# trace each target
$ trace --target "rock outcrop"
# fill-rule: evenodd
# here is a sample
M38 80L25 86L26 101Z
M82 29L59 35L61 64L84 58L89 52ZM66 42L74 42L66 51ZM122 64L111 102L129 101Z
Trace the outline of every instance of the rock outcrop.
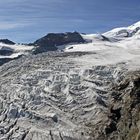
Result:
M33 43L34 45L39 46L34 50L34 54L36 54L49 51L56 51L58 49L57 46L66 45L70 43L84 43L85 41L78 32L72 32L74 33L68 32L66 33L50 33L47 35L41 38Z
M20 55L14 58L0 58L0 66L2 66L4 64L9 62L13 60L20 59L18 58L22 57L22 55Z
M99 123L97 127L96 125L93 130L93 135L97 135L97 132L100 133L96 139L97 140L139 140L140 138L140 71L134 71L126 74L124 79L121 79L121 82L117 84L113 85L111 85L111 88L109 96L110 101L108 105L108 112L106 115L108 119L103 119L102 122ZM99 131L94 131L97 129Z
M8 44L9 45L13 45L16 44L12 41L8 39L0 39L0 43Z
M114 131L112 126L110 126L110 131L107 136L107 140L111 140L115 139L120 140L140 140L140 71L136 71L128 74L126 77L118 86L114 87L111 97L112 100L110 105L113 107L110 110L109 118L109 122L110 124L113 123L115 128L115 130Z

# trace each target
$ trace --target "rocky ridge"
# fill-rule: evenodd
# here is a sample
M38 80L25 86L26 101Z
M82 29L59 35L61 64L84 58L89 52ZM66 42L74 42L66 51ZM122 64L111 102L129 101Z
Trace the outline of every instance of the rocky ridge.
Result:
M8 44L9 45L15 45L16 43L8 39L0 39L0 43Z
M71 43L75 44L76 42L76 44L81 43L85 43L85 41L82 37L78 32L69 32L65 33L50 33L43 37L37 40L33 43L33 45L38 46L33 52L35 54L46 52L50 51L54 51L59 50L58 46L66 45Z

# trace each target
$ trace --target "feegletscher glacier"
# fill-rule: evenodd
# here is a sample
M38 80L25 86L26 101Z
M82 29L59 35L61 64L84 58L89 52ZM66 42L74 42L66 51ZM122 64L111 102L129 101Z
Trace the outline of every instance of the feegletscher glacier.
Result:
M116 28L110 31L100 34L81 34L77 32L57 33L51 33L29 44L17 44L10 41L0 41L0 124L0 140L140 140L140 21L128 27Z

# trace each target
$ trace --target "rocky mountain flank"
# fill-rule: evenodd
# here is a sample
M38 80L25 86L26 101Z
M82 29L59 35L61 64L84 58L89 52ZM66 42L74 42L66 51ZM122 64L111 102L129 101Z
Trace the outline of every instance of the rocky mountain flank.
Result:
M130 62L125 63L125 62L114 64L110 64L98 65L91 61L91 58L94 58L96 54L94 52L86 53L87 52L75 53L45 53L36 55L32 55L20 58L18 60L14 60L0 67L0 140L68 140L140 140L140 71L131 70L130 68L133 64ZM83 59L91 62L92 63L83 63Z
M15 45L16 43L8 39L0 39L0 43L8 44L9 45Z
M96 139L103 140L139 140L140 138L140 71L135 71L126 74L128 75L117 85L115 85L111 88L110 101L108 108L108 114L107 112L108 119L109 120L105 121L104 120L98 124L99 127L94 127L93 136L96 135L95 131L100 132L97 137ZM95 128L97 129L96 131Z
M72 43L84 43L85 41L82 37L78 32L68 32L66 33L50 33L43 37L35 41L32 45L38 46L34 51L33 53L36 54L49 51L56 51L58 49L57 46L66 45Z

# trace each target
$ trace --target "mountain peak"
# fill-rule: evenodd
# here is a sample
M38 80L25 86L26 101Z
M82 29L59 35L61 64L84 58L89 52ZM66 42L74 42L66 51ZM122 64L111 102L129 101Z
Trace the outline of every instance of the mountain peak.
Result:
M14 45L17 44L12 41L8 39L0 39L0 43L2 43L10 45Z
M82 37L78 32L68 32L64 33L50 33L43 37L39 39L34 42L35 45L40 46L35 50L34 54L35 52L35 54L44 52L48 51L52 51L57 50L57 46L66 45L72 43L84 43L85 41Z
M131 26L140 27L140 21L139 21L135 23L130 26L131 28Z

